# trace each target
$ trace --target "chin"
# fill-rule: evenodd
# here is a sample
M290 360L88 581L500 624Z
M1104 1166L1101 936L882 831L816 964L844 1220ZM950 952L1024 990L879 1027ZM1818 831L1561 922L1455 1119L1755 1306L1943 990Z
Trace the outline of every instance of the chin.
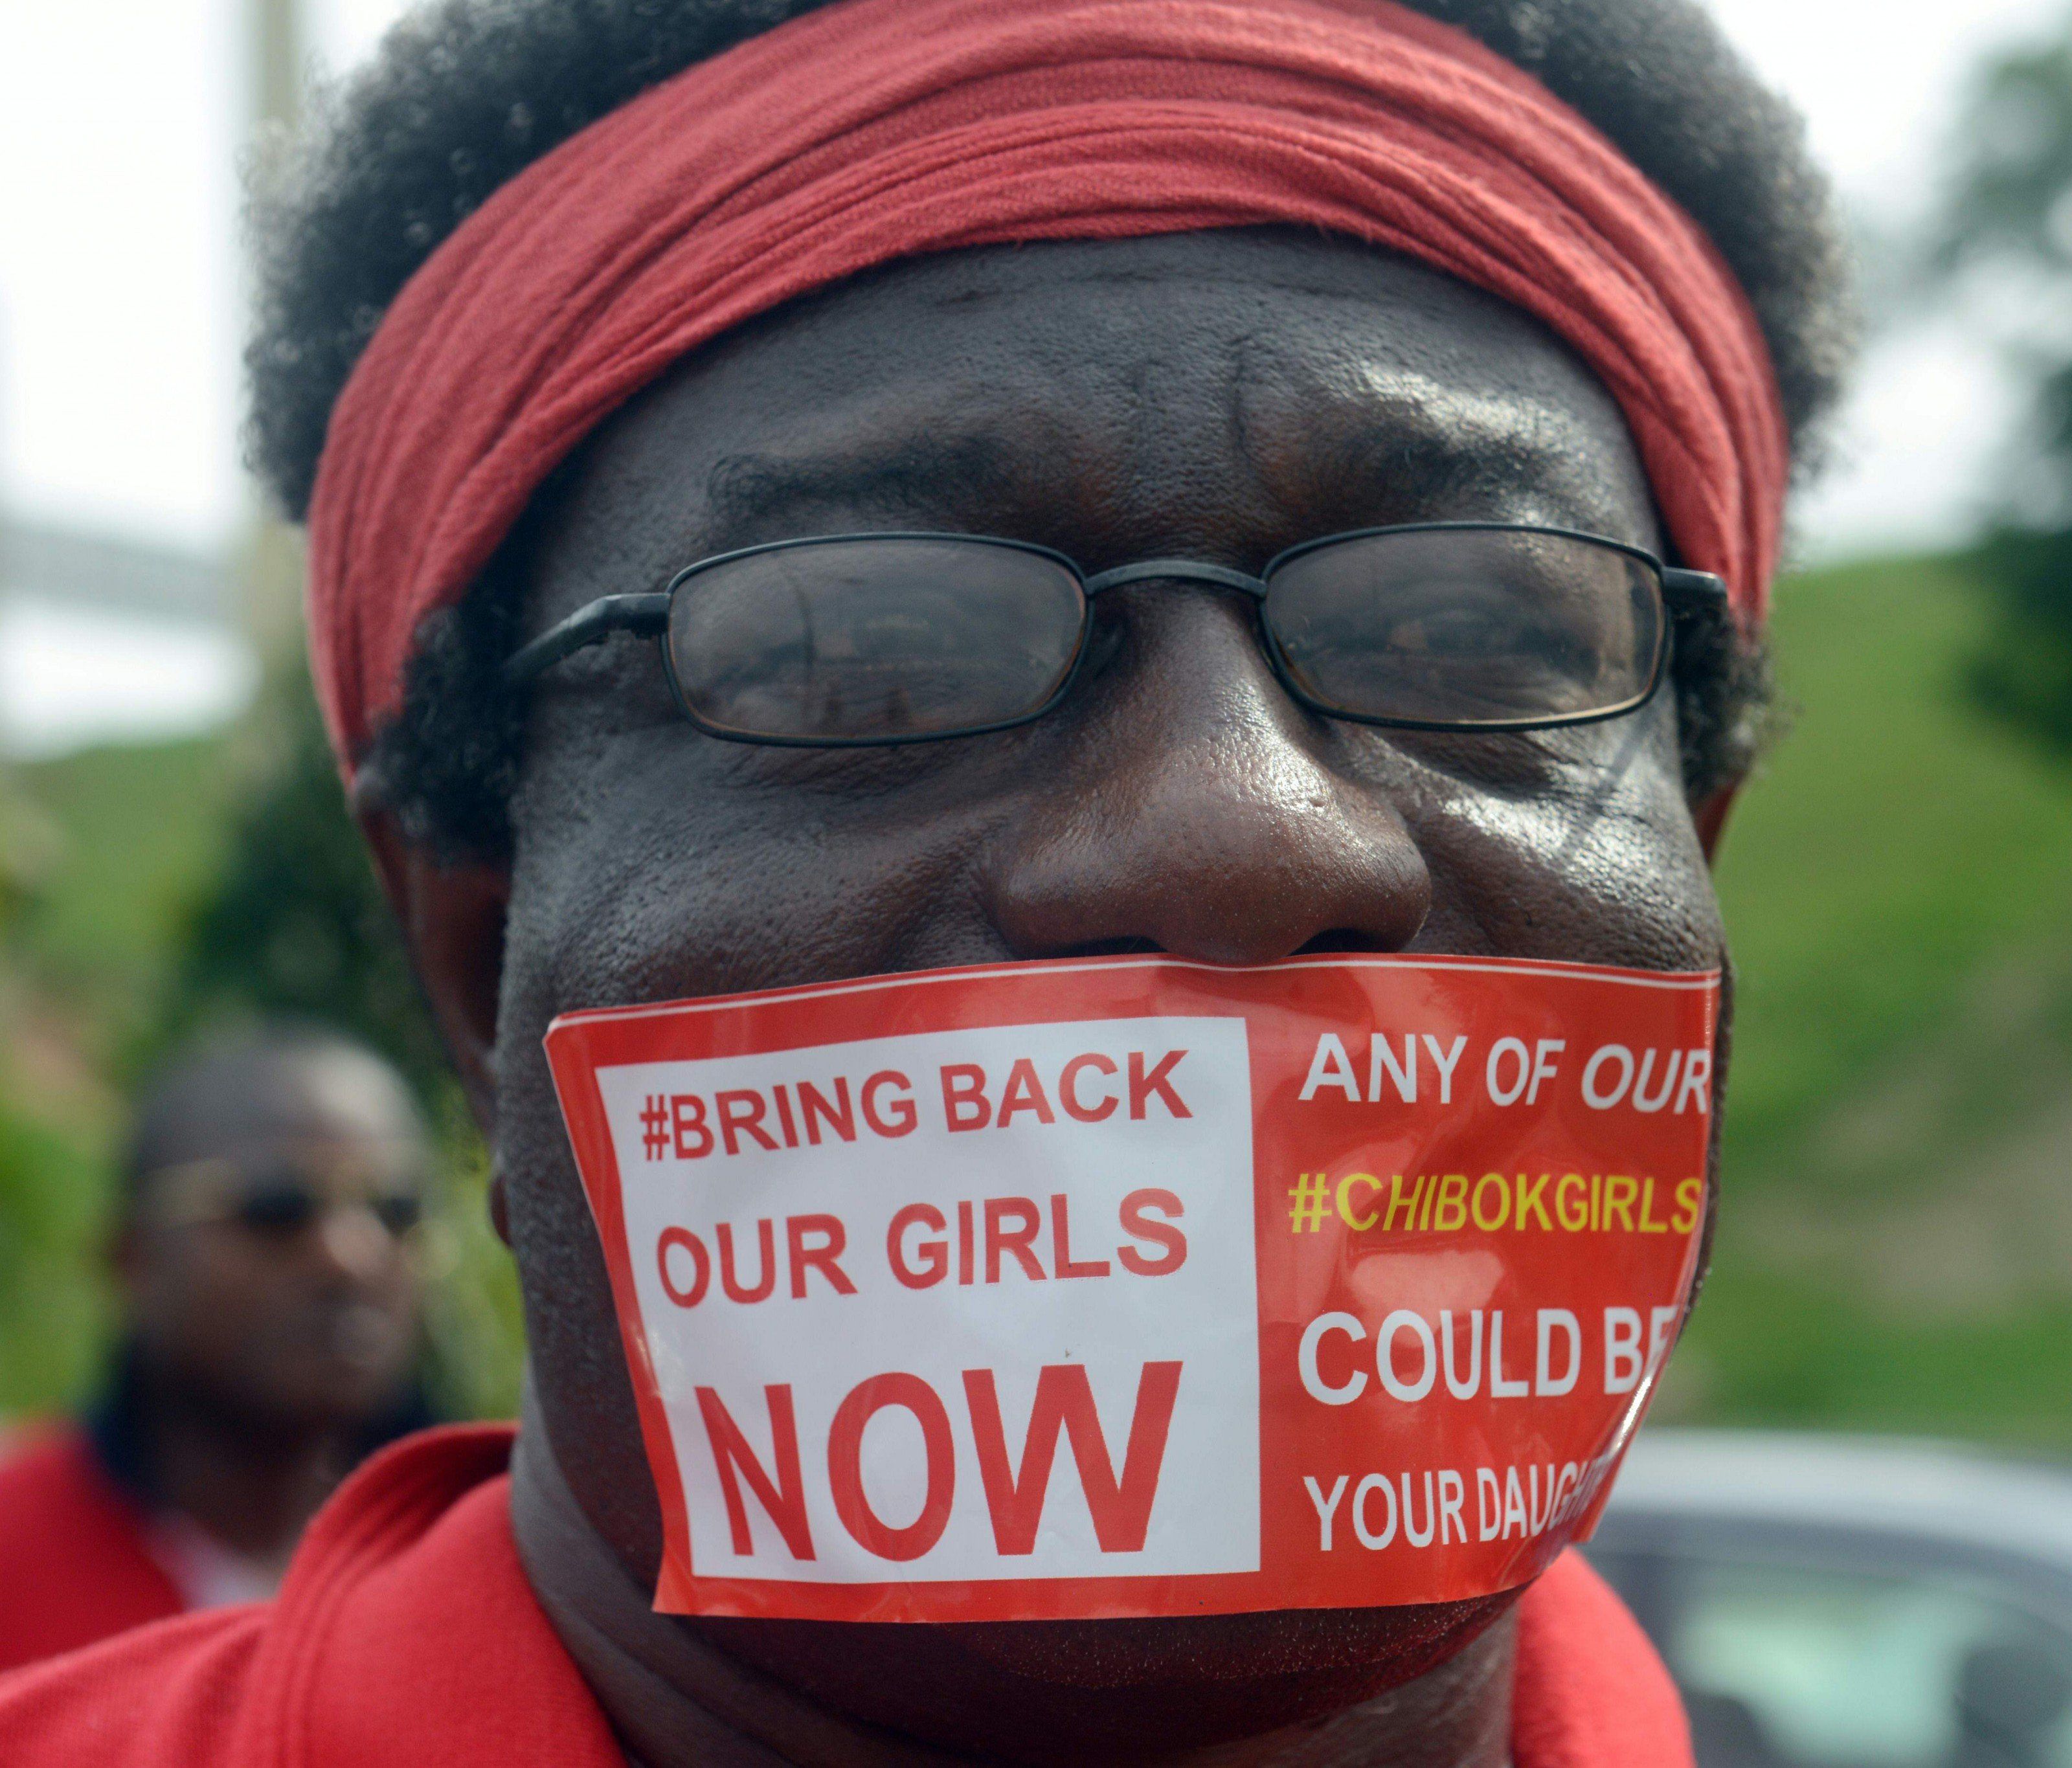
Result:
M764 1671L818 1704L936 1745L1024 1762L1131 1762L1249 1737L1318 1721L1388 1692L1460 1651L1510 1606L1515 1591L1473 1601L1364 1610L1296 1610L1182 1618L922 1625L756 1621L688 1621L710 1644Z
M297 1371L294 1379L273 1382L251 1408L279 1428L303 1430L350 1430L372 1424L396 1401L404 1379L399 1372L386 1368L374 1371L358 1363L328 1362Z

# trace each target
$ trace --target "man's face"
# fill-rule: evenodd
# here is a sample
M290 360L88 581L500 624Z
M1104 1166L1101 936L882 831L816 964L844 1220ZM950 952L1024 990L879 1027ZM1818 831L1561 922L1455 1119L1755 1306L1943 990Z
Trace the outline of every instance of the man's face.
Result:
M1151 582L1103 597L1087 664L1068 701L1029 728L932 746L839 752L744 747L702 736L679 716L652 645L623 640L564 664L535 689L520 784L497 1038L496 1150L524 1287L538 1406L577 1501L633 1576L652 1585L661 1536L602 1264L540 1047L557 1013L935 966L1149 949L1231 963L1339 949L1488 953L1690 970L1721 961L1718 914L1684 795L1670 697L1627 718L1559 732L1465 737L1365 728L1306 713L1276 684L1240 595ZM1174 554L1254 571L1290 544L1350 528L1445 519L1518 520L1586 530L1651 548L1658 538L1636 453L1609 396L1545 331L1502 303L1389 256L1292 234L1246 233L985 251L902 265L743 329L676 372L599 434L545 507L529 557L528 635L602 594L652 588L696 557L764 541L847 531L913 528L1009 537L1055 547L1092 570ZM934 1628L704 1622L706 1634L837 1706L942 1739L984 1736L1060 1700L1174 1742L1245 1723L1300 1684L1311 1711L1350 1704L1445 1655L1494 1605L1182 1620Z
M390 1075L349 1052L319 1051L235 1074L218 1069L185 1104L179 1131L158 1150L158 1170L146 1178L118 1258L133 1325L150 1372L242 1428L267 1432L358 1428L396 1404L417 1351L420 1293L419 1259L405 1219L421 1199L426 1154L412 1111Z

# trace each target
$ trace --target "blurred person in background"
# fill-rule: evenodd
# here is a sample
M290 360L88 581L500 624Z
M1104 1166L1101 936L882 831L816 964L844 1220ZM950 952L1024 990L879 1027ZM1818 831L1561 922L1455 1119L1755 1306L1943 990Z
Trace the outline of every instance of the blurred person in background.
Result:
M104 1392L80 1421L37 1432L0 1466L0 1667L45 1657L171 1614L270 1597L305 1525L347 1473L375 1446L428 1421L413 1378L419 1336L419 1273L413 1241L430 1170L427 1136L413 1100L393 1070L356 1042L300 1026L273 1026L191 1051L157 1075L138 1104L128 1146L112 1258L122 1332Z
M1835 395L1846 331L1834 219L1795 121L1683 0L1569 3L983 0L454 0L407 19L336 104L269 223L256 376L258 457L290 510L311 520L313 657L340 767L493 1158L492 1211L519 1263L531 1357L523 1425L429 1433L388 1454L327 1507L270 1608L155 1630L0 1688L0 1743L32 1768L275 1763L511 1764L1144 1761L1461 1768L1676 1768L1690 1749L1674 1691L1631 1618L1572 1553L1534 1585L1424 1605L1027 1623L893 1625L681 1617L655 1610L663 1524L605 1264L541 1046L557 1014L934 967L1144 951L1227 966L1313 952L1463 952L1684 972L1720 968L1725 943L1707 862L1762 727L1762 626L1792 450ZM1300 696L1262 635L1256 571L1288 548L1350 530L1453 521L1659 554L1718 578L1647 679L1589 680L1589 723L1495 734L1464 717L1420 730ZM919 529L1046 546L1123 579L1077 609L1084 667L1040 706L1012 665L1046 608L986 626L966 553L929 623L981 701L923 745L874 693L800 709L785 650L753 642L761 597L705 647L658 656L656 594L686 564L767 542ZM1474 671L1483 644L1551 678L1593 650L1558 615L1614 578L1581 571L1564 595L1449 611L1362 639ZM877 656L830 566L827 657ZM739 730L690 705L689 667L739 697Z

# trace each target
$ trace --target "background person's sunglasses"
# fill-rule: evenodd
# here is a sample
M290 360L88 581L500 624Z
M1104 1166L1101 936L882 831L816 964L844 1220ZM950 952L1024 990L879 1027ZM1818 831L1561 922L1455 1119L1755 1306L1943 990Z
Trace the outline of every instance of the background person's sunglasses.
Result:
M1726 586L1713 574L1669 567L1644 550L1585 532L1512 524L1445 522L1363 530L1314 540L1279 554L1259 577L1194 560L1157 558L1088 576L1061 553L1012 540L922 532L871 533L785 541L722 554L686 566L661 591L601 598L515 652L504 670L508 685L520 687L560 660L619 631L657 637L680 709L700 730L730 741L797 746L863 746L932 741L1009 729L1044 716L1068 693L1086 652L1095 597L1126 585L1150 582L1207 584L1251 597L1272 669L1294 699L1323 715L1377 726L1462 732L1536 730L1615 717L1646 704L1663 680L1676 627L1728 619Z
M288 1162L265 1162L250 1166L226 1159L199 1159L153 1170L144 1177L154 1203L147 1213L160 1225L181 1227L233 1225L256 1236L286 1240L301 1235L335 1211L364 1207L393 1238L402 1239L419 1227L424 1215L424 1198L416 1187L344 1185L310 1174Z

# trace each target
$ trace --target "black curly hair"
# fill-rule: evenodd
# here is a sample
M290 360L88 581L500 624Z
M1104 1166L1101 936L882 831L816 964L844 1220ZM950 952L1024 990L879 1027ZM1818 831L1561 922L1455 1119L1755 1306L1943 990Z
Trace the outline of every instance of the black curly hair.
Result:
M369 64L319 101L316 125L253 204L259 275L256 323L245 360L252 381L249 457L292 517L305 515L332 405L389 303L438 244L500 184L587 124L679 71L829 0L434 0L394 27ZM1798 458L1836 395L1854 335L1845 250L1827 183L1809 157L1797 113L1757 80L1695 0L1407 0L1414 9L1465 30L1535 76L1591 121L1705 229L1745 290L1767 337ZM520 721L495 671L516 631L508 565L493 566L464 603L426 621L408 676L404 711L376 739L370 778L413 837L450 856L495 859L508 847L504 807L516 775ZM1695 798L1743 770L1759 742L1769 696L1763 657L1745 645L1685 646L1676 671L1688 786Z

